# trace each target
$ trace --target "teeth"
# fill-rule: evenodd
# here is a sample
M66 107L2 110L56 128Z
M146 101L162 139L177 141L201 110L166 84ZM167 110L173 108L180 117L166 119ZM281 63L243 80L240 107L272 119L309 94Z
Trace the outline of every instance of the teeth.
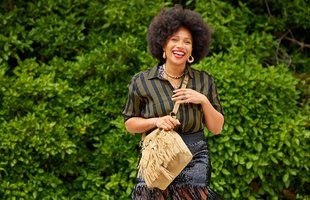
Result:
M175 52L173 53L181 56L185 55L184 54L184 53L179 52Z

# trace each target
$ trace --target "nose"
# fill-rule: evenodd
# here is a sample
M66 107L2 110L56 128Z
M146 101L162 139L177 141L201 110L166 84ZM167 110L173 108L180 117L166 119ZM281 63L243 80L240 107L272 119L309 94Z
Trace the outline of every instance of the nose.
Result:
M184 42L182 41L178 41L177 45L175 46L178 48L184 48Z

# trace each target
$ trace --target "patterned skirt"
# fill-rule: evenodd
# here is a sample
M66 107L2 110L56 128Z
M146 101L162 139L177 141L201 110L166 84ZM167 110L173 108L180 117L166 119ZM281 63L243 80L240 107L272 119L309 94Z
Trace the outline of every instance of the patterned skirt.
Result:
M209 187L210 180L211 174L211 168L210 157L207 142L202 131L194 134L184 135L180 134L190 150L193 154L193 158L191 162L184 169L174 180L168 187L167 189L163 191L157 188L153 189L148 189L143 179L141 178L137 178L137 182L132 193L132 200L169 200L167 199L176 200L222 200L222 197L221 197Z

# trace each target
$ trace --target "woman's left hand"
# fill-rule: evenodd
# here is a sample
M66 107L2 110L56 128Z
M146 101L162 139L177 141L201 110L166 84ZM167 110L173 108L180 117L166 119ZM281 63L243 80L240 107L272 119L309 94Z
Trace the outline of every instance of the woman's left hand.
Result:
M191 89L186 88L184 89L178 89L173 91L174 93L172 97L172 100L175 101L180 104L185 103L201 104L201 103L207 99L208 98L204 95L196 91Z

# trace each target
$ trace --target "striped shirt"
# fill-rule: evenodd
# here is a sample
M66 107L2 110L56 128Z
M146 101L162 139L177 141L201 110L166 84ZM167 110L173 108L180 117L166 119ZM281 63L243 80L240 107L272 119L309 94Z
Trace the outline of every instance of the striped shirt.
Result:
M163 77L163 69L162 65L158 65L148 70L143 71L135 75L131 80L128 87L128 96L125 108L122 114L125 121L132 117L141 117L146 118L159 117L167 115L173 110L174 104L172 100L173 91L174 89L170 82ZM223 114L222 107L219 100L215 83L211 75L204 71L200 71L187 66L185 72L189 74L189 81L187 87L197 91L205 95L216 110ZM204 126L204 118L202 109L200 104L192 104L181 104L178 111L177 116L181 124L176 130L178 133L188 134L197 132L203 130Z

